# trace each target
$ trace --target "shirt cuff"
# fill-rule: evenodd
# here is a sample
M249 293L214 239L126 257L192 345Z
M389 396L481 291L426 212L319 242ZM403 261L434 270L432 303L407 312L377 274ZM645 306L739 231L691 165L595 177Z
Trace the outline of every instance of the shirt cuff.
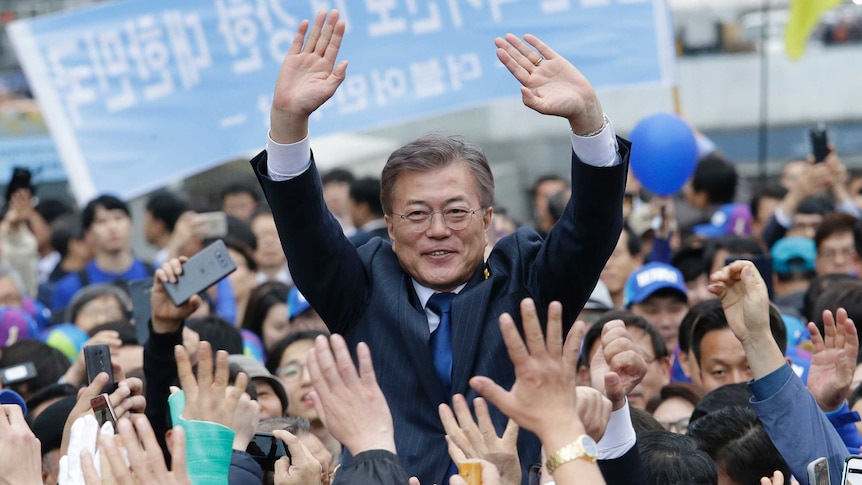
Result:
M859 219L862 213L852 200L845 200L836 205L836 210L853 216Z
M787 382L794 374L790 366L786 364L771 373L759 379L748 382L756 401L763 401L775 395Z
M604 434L598 443L598 450L599 454L598 459L603 460L608 460L621 457L633 447L636 443L636 434L631 420L629 406L627 400L625 405L617 411L612 412Z
M779 205L774 211L774 216L779 225L787 229L791 228L793 224L792 218L785 213Z
M618 145L614 128L609 118L607 125L597 134L593 136L587 137L580 136L571 132L571 139L572 147L577 157L584 163L596 167L612 167L620 164L622 160L618 153Z
M311 155L310 142L308 136L297 142L290 144L281 144L274 142L268 134L266 147L267 157L267 175L274 181L280 181L289 180L298 176L305 172L311 165Z

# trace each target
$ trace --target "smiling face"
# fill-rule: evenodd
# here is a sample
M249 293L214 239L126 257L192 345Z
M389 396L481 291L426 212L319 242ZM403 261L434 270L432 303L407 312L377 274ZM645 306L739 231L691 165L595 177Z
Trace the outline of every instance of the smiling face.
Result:
M438 170L427 172L405 172L399 175L392 196L392 215L385 216L393 249L402 267L421 285L439 291L450 291L469 280L483 260L484 250L488 242L487 232L493 212L492 208L482 209L474 177L466 164L454 162ZM458 230L449 229L439 212L452 209L476 210L465 228ZM415 211L433 212L431 223L424 231L414 232L398 214L408 214Z

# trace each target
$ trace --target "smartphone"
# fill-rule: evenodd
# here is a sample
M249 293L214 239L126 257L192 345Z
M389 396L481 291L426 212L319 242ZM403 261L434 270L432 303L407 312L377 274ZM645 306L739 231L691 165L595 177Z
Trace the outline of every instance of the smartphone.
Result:
M842 474L841 484L846 485L862 485L862 456L858 455L852 455L845 458L844 468Z
M284 456L291 457L289 451L283 441L279 440L271 432L256 432L248 446L246 451L261 467L265 471L273 471L275 462L280 458Z
M480 461L476 459L468 459L458 463L458 475L469 485L481 485L482 466Z
M199 213L193 216L193 223L197 235L202 239L212 239L221 238L227 235L228 230L227 217L224 212L219 211L215 212Z
M812 153L815 159L815 163L819 163L823 162L830 152L828 145L828 139L825 125L821 123L817 127L810 130L810 136Z
M830 485L828 462L825 456L811 461L807 466L807 471L810 485Z
M112 368L111 355L109 346L105 344L88 345L83 348L88 381L88 385L94 380L99 373L104 372L108 374L109 378L108 382L101 392L104 393L112 393L116 388Z
M0 369L0 384L5 385L11 385L27 381L37 377L37 372L33 362L26 362L24 363Z
M227 248L220 238L203 249L183 264L183 274L178 276L176 283L164 283L165 289L172 302L177 306L184 304L194 295L203 291L236 270L237 266L231 258Z
M103 393L91 399L90 403L100 428L105 422L110 422L116 431L116 424L117 418L110 401L109 394Z
M132 312L136 333L137 342L141 345L145 345L149 338L149 320L152 314L151 305L151 299L152 289L154 281L152 277L139 280L134 280L129 282L129 290L132 302Z

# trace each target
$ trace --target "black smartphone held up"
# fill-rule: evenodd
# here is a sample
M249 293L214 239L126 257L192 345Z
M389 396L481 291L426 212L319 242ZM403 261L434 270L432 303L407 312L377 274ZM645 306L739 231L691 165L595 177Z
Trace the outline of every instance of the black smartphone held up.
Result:
M84 345L85 366L87 371L88 385L92 382L100 372L106 372L109 377L109 381L102 390L103 393L111 393L116 389L116 385L113 374L110 350L109 346L105 344Z
M0 369L0 384L7 385L11 385L27 381L36 378L38 375L33 362L26 362L24 363Z
M850 455L845 460L844 467L840 484L845 485L862 485L862 456L858 455Z
M91 399L90 404L100 428L105 422L110 422L116 431L116 424L117 418L110 401L109 395L104 393L103 393Z
M275 462L280 458L284 456L291 457L289 451L284 443L269 432L256 432L248 446L246 451L261 467L265 471L273 471Z
M134 280L129 282L129 290L132 302L132 316L133 316L137 340L140 345L145 345L149 338L149 320L152 314L151 305L151 296L154 279L151 277L139 280Z
M825 125L821 123L817 127L810 130L810 136L812 153L816 163L822 163L828 155L830 151L828 144L828 139Z
M811 461L807 467L807 471L810 485L830 485L829 471L828 466L828 460L823 457Z
M227 248L223 241L219 239L206 247L183 264L183 274L178 276L176 283L164 283L165 289L172 302L177 306L183 305L194 295L203 291L236 270L237 266L231 258Z

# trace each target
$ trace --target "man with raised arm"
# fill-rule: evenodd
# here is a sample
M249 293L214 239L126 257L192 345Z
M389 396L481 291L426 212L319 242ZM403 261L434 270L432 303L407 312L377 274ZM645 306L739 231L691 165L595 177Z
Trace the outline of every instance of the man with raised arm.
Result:
M620 211L626 175L628 143L617 138L591 85L575 67L534 36L526 35L523 41L511 34L495 39L497 57L520 84L524 104L542 114L565 117L571 130L573 195L560 221L544 240L531 229L522 229L500 241L485 261L486 234L492 218L493 178L485 156L477 146L447 136L425 136L393 152L381 174L382 201L391 244L376 238L357 250L325 205L308 138L308 117L334 94L346 75L347 61L335 62L346 27L336 11L319 13L313 23L302 21L280 71L275 87L267 149L251 162L272 209L295 283L333 332L343 334L352 349L362 340L370 346L379 383L393 412L397 453L405 469L424 483L443 483L453 470L436 408L457 392L472 400L477 394L467 386L471 376L484 375L508 389L516 378L496 320L504 311L517 316L519 300L531 296L541 310L557 299L566 311L563 320L570 326L590 294L623 226ZM526 431L518 438L522 467L539 462L539 440ZM508 419L497 409L490 410L498 434L505 428ZM344 466L350 466L350 456L345 454Z

